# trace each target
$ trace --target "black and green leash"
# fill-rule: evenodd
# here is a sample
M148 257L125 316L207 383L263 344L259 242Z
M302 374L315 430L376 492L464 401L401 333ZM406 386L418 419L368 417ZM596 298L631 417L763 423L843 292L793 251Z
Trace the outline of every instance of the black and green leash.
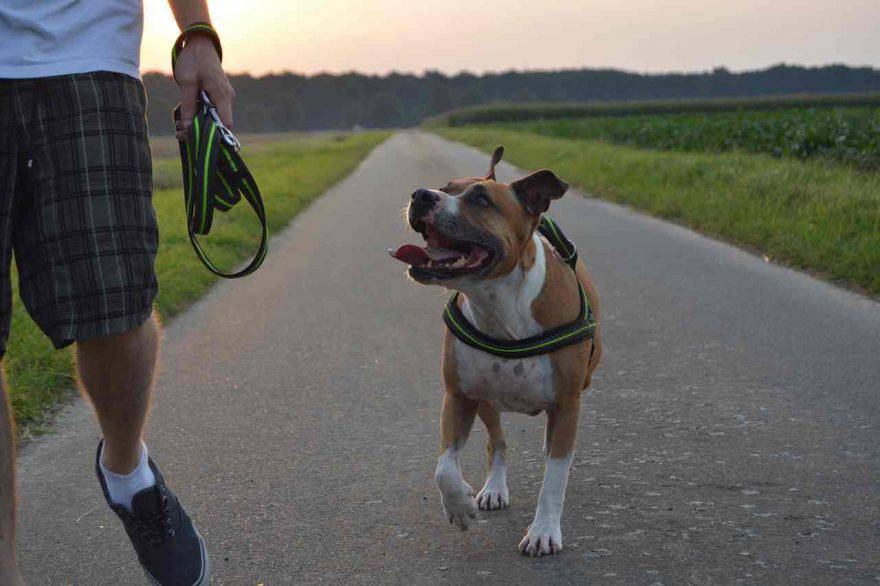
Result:
M248 275L257 270L265 259L268 249L268 230L265 209L258 185L238 152L242 146L230 130L223 125L207 94L202 90L197 101L197 111L187 139L179 142L183 176L184 199L189 239L196 254L201 261L212 273L225 278L236 278ZM226 213L244 198L254 211L261 225L261 238L258 250L250 262L242 269L231 272L224 271L217 267L204 251L196 236L208 235L213 225L215 210ZM177 39L172 50L172 71L176 65L177 57L191 34L204 34L210 38L222 60L222 49L216 31L208 23L196 23L186 28ZM173 110L174 122L180 121L180 104Z
M525 358L552 352L560 348L594 337L597 323L584 288L577 277L580 299L580 309L578 317L572 321L534 336L517 340L503 340L490 337L481 332L467 320L458 305L459 292L455 292L447 304L443 316L444 321L451 333L467 345L493 355L505 358ZM576 247L562 232L556 223L547 216L542 216L537 228L539 233L547 239L563 260L575 273L578 256Z

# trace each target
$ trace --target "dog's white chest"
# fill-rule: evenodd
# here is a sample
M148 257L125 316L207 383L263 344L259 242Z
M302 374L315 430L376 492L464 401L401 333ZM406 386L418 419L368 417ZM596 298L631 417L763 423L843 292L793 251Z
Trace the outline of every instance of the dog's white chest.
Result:
M473 348L456 339L454 349L461 391L473 399L488 399L501 410L532 414L550 408L555 400L552 362L546 354L522 359L507 359L495 356ZM536 255L534 265L527 271L512 271L509 275L494 280L468 292L462 311L466 318L479 328L493 323L494 329L512 338L524 338L540 333L543 329L533 316L531 306L543 287L546 273L545 262L545 249L543 241L535 233L534 238Z
M489 399L499 410L523 413L532 415L551 407L554 402L553 373L552 364L549 357L545 355L521 359L507 359L495 356L470 347L455 339L454 348L461 392L473 399Z

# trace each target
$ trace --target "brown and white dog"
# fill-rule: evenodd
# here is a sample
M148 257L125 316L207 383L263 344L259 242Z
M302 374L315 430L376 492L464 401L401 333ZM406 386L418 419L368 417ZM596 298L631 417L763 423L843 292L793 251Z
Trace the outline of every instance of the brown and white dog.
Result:
M498 339L524 339L573 320L580 314L579 279L599 320L598 296L582 263L578 261L576 274L535 230L542 213L566 192L568 185L549 170L542 170L506 185L495 181L494 168L504 152L501 146L495 152L487 176L454 180L441 189L419 189L413 193L407 211L409 226L425 238L427 247L406 244L388 252L395 258L409 264L408 275L418 283L438 285L460 292L459 303L464 316L483 333ZM531 556L554 554L563 548L560 522L578 425L581 391L587 388L601 357L600 331L598 326L594 338L545 354L523 359L503 359L466 345L446 330L441 372L445 386L441 426L441 448L435 476L446 518L464 531L478 511L507 508L509 499L506 477L507 446L499 415L503 410L529 414L548 413L544 445L545 471L534 519L517 549ZM475 498L472 487L463 479L459 458L477 414L487 426L488 477Z

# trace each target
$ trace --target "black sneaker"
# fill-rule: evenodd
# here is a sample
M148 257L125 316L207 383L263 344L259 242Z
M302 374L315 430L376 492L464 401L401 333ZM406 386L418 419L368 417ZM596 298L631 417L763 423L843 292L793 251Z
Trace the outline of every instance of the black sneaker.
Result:
M204 542L176 496L166 485L162 476L152 459L147 460L156 478L156 485L138 492L132 499L132 513L124 507L111 502L100 464L103 440L98 445L96 470L105 498L113 511L119 516L138 556L141 565L151 583L160 586L201 586L210 584L210 564Z

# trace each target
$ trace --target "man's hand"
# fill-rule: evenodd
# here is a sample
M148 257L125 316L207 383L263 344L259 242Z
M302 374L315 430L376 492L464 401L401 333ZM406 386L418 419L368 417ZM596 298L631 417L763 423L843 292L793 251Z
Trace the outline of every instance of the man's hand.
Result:
M221 65L219 57L211 40L203 35L193 34L188 39L178 58L174 73L178 85L181 91L181 119L177 124L176 133L178 140L186 140L196 112L196 101L200 90L204 90L216 108L221 121L227 127L231 129L233 125L232 105L235 93Z

